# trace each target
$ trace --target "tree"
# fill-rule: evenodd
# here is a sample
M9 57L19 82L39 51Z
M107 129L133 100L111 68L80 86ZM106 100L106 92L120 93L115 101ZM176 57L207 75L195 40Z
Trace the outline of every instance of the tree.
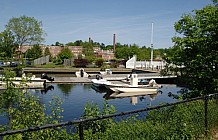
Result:
M218 31L218 13L217 6L213 5L209 5L200 10L195 10L193 15L191 14L184 14L179 21L175 23L175 29L177 33L181 34L181 36L177 36L172 39L174 46L169 49L170 53L167 54L166 61L173 66L172 70L178 75L182 77L182 81L188 85L191 89L193 93L189 96L198 96L204 94L214 93L218 91Z
M64 47L58 55L58 59L59 61L58 62L62 64L63 64L65 58L66 59L70 59L74 56L73 55L71 51L68 47Z
M10 31L14 37L16 42L19 46L21 46L25 44L39 44L45 39L41 36L45 35L44 30L43 32L41 25L42 27L42 22L37 21L34 17L20 16L22 17L16 18L14 17L10 19L6 26L6 29Z
M104 61L105 60L101 58L97 58L99 59L96 59L95 64L97 67L101 67L103 65Z
M53 59L53 57L49 49L49 47L46 47L44 52L44 56L50 55L49 56L51 62Z
M37 44L33 45L33 48L29 49L28 49L26 53L27 53L26 56L28 58L36 59L42 57L42 51L41 47Z
M64 46L64 44L59 42L55 42L55 44L53 45L52 43L52 46L60 46Z
M93 43L88 42L84 42L86 43L83 43L83 53L85 56L85 57L89 62L89 63L93 62L93 61L95 57L93 47Z
M13 53L14 53L16 45L15 43L14 36L12 36L12 32L8 31L10 30L6 30L1 33L0 34L0 57L7 58L11 58Z

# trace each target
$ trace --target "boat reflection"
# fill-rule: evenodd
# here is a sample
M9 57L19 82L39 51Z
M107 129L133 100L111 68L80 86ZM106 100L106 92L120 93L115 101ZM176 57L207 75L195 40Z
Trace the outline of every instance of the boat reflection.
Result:
M98 87L92 84L91 87L93 89L97 92L100 93L105 93L110 92L106 89L108 88L102 87Z
M41 89L41 94L45 94L49 91L50 91L54 90L54 86L52 85L50 85L48 86L43 89Z
M137 93L139 92L135 93L119 93L113 92L115 93L107 93L102 97L106 99L106 100L110 99L123 98L130 98L130 102L132 105L136 105L138 102L138 97L141 101L147 97L149 97L150 101L150 105L151 107L151 102L155 99L158 94L160 94L160 92L149 92Z
M97 87L93 85L90 87L95 90L98 93L104 94L103 98L107 100L111 99L124 98L130 98L130 102L132 105L136 105L138 102L138 97L140 101L145 100L147 96L148 97L150 101L150 105L151 107L151 102L155 99L158 94L162 94L162 91L158 90L159 91L148 92L150 91L142 92L122 92L124 93L120 92L121 93L111 91L104 87Z

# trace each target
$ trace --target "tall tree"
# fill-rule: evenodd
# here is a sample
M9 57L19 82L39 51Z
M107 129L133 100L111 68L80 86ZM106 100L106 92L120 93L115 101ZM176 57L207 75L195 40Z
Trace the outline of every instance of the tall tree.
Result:
M175 66L171 70L175 71L192 90L192 94L188 94L191 96L198 96L204 94L213 93L218 91L218 31L218 8L214 5L209 5L200 10L195 10L193 14L185 14L175 25L175 29L177 33L181 34L181 36L177 36L172 39L175 45L170 49L170 53L168 53L166 59L169 64L173 64Z
M16 46L15 42L14 37L10 31L8 30L6 30L1 33L0 34L0 57L7 58L11 58Z
M16 42L19 46L21 46L25 44L39 44L43 41L44 41L43 35L45 35L44 31L42 29L42 22L38 21L33 17L22 16L18 18L16 18L14 17L10 19L6 26L6 29L10 31L14 37Z

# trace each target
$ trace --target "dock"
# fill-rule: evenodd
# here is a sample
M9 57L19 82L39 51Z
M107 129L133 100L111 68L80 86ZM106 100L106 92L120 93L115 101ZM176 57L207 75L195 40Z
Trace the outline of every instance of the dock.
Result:
M70 83L68 84L73 83L91 83L91 79L95 78L95 76L94 76L90 78L80 77L81 78L73 77L54 77L55 80L51 82L49 81L45 81L48 83ZM176 76L161 76L149 74L147 75L139 74L138 77L139 81L140 79L144 79L146 80L155 79L157 81L165 80L168 79L172 79L170 80L177 78ZM125 74L114 74L110 75L103 75L103 78L109 81L120 81L126 79L127 75ZM161 83L163 82L158 82Z

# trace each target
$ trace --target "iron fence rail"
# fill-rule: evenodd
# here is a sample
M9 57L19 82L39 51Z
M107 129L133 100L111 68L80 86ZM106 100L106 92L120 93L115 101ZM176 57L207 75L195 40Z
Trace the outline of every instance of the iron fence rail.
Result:
M167 103L162 105L154 106L136 110L123 112L107 115L102 115L94 118L82 119L71 121L63 122L56 124L49 124L42 126L38 126L30 127L25 129L13 130L5 131L0 133L0 138L7 135L11 135L15 134L28 132L37 131L45 129L57 128L59 127L70 126L75 125L73 126L78 126L78 130L80 139L83 140L84 138L84 127L88 122L92 122L101 120L123 116L133 114L144 112L153 111L151 110L156 110L167 107L171 107L177 105L195 101L200 100L204 100L204 118L205 132L206 136L208 132L208 102L209 98L218 95L218 93L214 93L216 94L210 94L205 96L189 99L173 103Z

